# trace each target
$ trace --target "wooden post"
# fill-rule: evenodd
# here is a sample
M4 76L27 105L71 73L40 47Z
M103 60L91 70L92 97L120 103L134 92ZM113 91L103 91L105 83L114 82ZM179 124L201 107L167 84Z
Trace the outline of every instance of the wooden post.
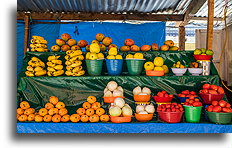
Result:
M25 24L24 31L24 55L27 51L28 47L29 31L29 16L27 15L25 15L24 20Z
M179 48L181 51L185 50L185 26L179 26Z
M208 12L207 27L207 34L206 49L211 49L212 51L213 41L213 31L214 15L214 0L208 0Z

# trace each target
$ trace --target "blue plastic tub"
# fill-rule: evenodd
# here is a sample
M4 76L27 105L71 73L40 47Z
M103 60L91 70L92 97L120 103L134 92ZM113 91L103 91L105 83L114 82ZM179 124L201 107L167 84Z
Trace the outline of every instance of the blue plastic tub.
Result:
M186 99L190 98L188 97L178 97L179 101L182 103L186 102Z
M106 63L108 74L109 75L114 75L112 76L119 75L120 75L122 71L123 63L123 59L106 59Z

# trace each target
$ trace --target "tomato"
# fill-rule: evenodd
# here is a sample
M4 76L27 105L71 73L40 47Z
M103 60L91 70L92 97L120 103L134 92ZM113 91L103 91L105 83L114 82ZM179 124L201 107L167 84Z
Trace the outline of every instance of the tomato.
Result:
M170 97L172 97L170 98L174 97L171 93L169 96Z
M218 94L216 90L208 90L208 93L211 94Z
M181 94L180 97L187 97L183 94Z
M202 88L201 93L206 94L208 94L208 89L203 89Z
M172 105L176 105L175 106L179 104L175 103L172 103Z
M205 84L201 87L204 89L209 89L210 88L210 84Z
M181 93L186 95L189 94L189 90L184 90L186 91L182 91Z
M164 91L161 91L161 93L166 94L166 91L162 90Z
M207 107L207 111L209 112L213 112L213 107L215 106L211 105Z
M189 93L192 95L196 95L196 92L192 91Z
M200 102L194 102L193 105L195 107L202 106L202 103Z
M158 92L157 95L159 97L164 97L164 94L160 92Z
M194 99L194 101L199 102L201 100L197 99Z
M224 89L222 87L218 86L217 92L220 94L225 94Z
M219 105L218 104L218 101L212 101L212 105L215 106Z
M166 104L166 108L171 108L171 104Z
M229 108L222 108L222 111L226 113L228 113L232 112L232 110Z
M181 107L181 108L178 109L181 111L185 110Z
M191 100L194 100L196 98L193 96L189 96L190 101Z
M218 104L222 107L226 107L227 103L226 101L222 100L220 100Z
M218 88L218 86L216 85L210 85L210 89L215 90L219 89Z
M165 111L167 112L171 112L171 109L169 108Z
M219 106L214 106L213 108L213 112L220 112L222 108Z
M164 97L169 97L169 95L167 94L165 94Z
M178 109L176 109L176 112L182 112Z
M231 106L228 102L226 105L227 108L230 108Z
M162 112L165 112L167 110L164 108L163 107Z
M174 108L171 109L172 112L176 112L176 109Z

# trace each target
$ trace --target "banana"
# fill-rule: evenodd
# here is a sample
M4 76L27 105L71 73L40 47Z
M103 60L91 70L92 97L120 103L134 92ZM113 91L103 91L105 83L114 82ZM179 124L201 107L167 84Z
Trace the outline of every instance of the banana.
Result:
M49 76L53 76L52 72L53 73L54 72L48 71L47 74Z
M49 56L48 59L48 61L55 60L56 60L61 56Z
M54 69L58 70L62 70L63 69L63 65L57 65L53 67L55 68Z
M44 44L48 44L47 40L41 40L41 43Z
M49 72L53 72L57 70L56 69L52 67L47 67L47 69Z
M35 67L34 70L36 72L44 70L42 69L44 68L37 66L39 67Z
M34 44L30 44L30 48L35 48L36 46Z
M47 71L46 70L43 70L35 72L35 76L41 76L46 75Z
M66 70L69 71L70 71L74 68L70 66L66 66Z
M78 50L74 51L69 55L71 58L77 56L82 55L82 51L81 50Z
M80 61L74 61L73 64L69 65L72 67L76 67L81 65L83 63Z
M33 72L29 71L27 71L25 72L26 76L33 77L34 76Z
M51 62L47 62L47 66L52 67L56 66L57 65Z
M71 56L67 55L65 56L65 60L69 61L68 60L71 58L69 57Z
M76 73L75 72L75 76L80 76L85 74L85 72L86 71L82 70L80 71Z
M53 76L59 76L63 74L64 74L64 70L59 70L54 72L53 71Z
M76 67L71 71L74 73L76 73L82 70L82 66L78 66Z
M35 39L31 39L30 41L33 45L35 43Z
M72 50L68 50L67 52L66 50L66 55L69 55L73 53L73 51Z
M34 51L32 52L36 51L36 48L31 48L31 51Z
M70 71L66 71L65 74L68 76L72 76L74 74Z
M45 68L45 63L41 61L39 61L39 65L44 68Z
M41 60L36 57L32 57L31 60L36 62L39 61Z
M55 64L60 64L58 65L62 64L62 61L60 60L51 60L51 62Z
M39 52L45 52L44 48L40 47L35 49Z
M34 72L34 70L32 66L27 66L26 70L27 69L29 71Z
M84 56L82 55L78 55L78 60L84 60Z
M65 64L66 65L68 66L72 64L72 62L68 61L66 61Z

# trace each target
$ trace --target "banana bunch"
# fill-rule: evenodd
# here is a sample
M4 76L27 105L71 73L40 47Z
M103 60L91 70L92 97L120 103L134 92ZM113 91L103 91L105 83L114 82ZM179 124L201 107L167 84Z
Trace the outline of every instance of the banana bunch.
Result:
M40 60L40 59L36 57L32 57L30 61L28 62L27 71L25 72L26 76L32 77L35 76L41 76L46 75L47 71L43 69L45 68L45 63Z
M47 71L48 76L59 76L64 74L63 65L62 66L62 61L60 60L59 59L60 56L49 56L48 58L47 67L48 65L47 69L48 73Z
M66 55L65 57L66 61L65 63L67 72L66 70L65 74L68 76L80 76L85 74L85 70L84 72L82 65L81 67L82 63L82 60L84 60L84 56L82 55L82 51L80 50L68 50L67 52L66 50Z
M48 43L43 37L39 36L32 36L32 38L30 42L32 43L30 45L31 51L43 52L47 52L48 51L47 46Z

